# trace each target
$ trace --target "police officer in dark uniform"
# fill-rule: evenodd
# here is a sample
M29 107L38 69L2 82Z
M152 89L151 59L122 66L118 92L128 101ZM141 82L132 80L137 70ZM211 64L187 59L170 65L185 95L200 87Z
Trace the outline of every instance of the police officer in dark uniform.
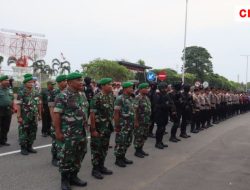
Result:
M154 100L153 102L155 95L156 97L157 84L158 83L154 82L150 84L150 90L148 94L149 100L150 98L151 106L151 124L149 128L149 132L148 137L155 138L155 134L154 136L153 132L155 120L155 112L153 111L155 106L154 104Z
M9 87L9 80L8 76L5 75L0 77L0 146L8 146L11 144L7 143L7 135L10 127L13 110L13 93L11 89Z
M90 106L90 101L91 101L94 95L94 91L91 85L91 80L93 80L89 77L85 77L84 80L85 84L84 88L84 92L88 101L88 102ZM90 114L90 108L88 108L88 117Z
M176 137L176 135L177 131L180 125L181 114L182 110L181 99L181 92L180 92L182 85L181 83L177 83L173 84L173 91L169 93L170 97L173 101L175 106L176 112L176 114L171 115L171 118L173 122L173 125L171 129L171 135L169 141L172 142L177 142L181 140Z
M190 89L190 85L184 85L183 90L184 90L181 94L181 104L182 110L181 115L182 119L181 124L181 130L180 137L184 138L188 138L192 136L188 135L187 136L186 128L189 121L190 123L192 110L193 104L193 100L191 94L189 94Z
M93 98L94 94L94 91L91 85L91 78L90 77L86 77L84 78L85 86L84 91L88 101L90 104L90 100Z
M57 84L53 81L48 81L47 84L47 89L43 90L41 93L43 107L42 112L42 135L43 137L47 137L50 133L51 123L52 125L51 118L51 117L48 104L48 98L49 94L51 94L54 89L54 85Z
M160 92L156 94L155 98L154 99L154 105L155 105L154 109L155 121L157 125L156 136L156 142L155 147L159 149L163 149L164 147L168 147L168 145L164 144L162 141L165 130L165 128L168 123L169 112L173 112L173 103L166 91L167 87L167 85L165 82L161 82L160 84L159 82L158 88Z

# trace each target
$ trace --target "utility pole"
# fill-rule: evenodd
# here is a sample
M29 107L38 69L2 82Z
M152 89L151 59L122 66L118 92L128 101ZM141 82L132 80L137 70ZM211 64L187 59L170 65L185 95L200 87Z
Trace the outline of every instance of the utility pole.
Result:
M247 62L246 67L246 91L247 93L248 86L247 82L248 84L248 58L250 57L249 53L248 55L242 55L240 56L246 57L247 61L246 64Z
M187 29L187 23L188 9L188 0L186 0L186 8L185 21L185 25L184 40L184 57L182 71L182 82L184 85L184 76L185 72L186 58L186 43Z

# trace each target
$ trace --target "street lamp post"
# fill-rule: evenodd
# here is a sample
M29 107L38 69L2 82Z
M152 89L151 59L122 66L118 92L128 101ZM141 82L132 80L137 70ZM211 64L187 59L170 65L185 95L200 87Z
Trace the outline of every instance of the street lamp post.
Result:
M185 21L185 25L184 40L184 57L182 71L182 82L184 85L184 77L185 71L186 57L186 43L187 29L187 19L188 13L187 15L188 11L188 0L186 0L186 6Z
M242 55L240 56L246 57L247 61L246 68L246 93L248 89L248 83L247 85L248 81L248 58L250 55Z

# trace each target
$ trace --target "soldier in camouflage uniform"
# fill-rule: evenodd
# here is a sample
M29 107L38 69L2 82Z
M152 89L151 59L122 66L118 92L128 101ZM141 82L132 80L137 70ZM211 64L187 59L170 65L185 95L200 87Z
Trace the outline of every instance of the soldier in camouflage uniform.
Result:
M143 147L148 135L149 131L149 127L151 123L151 118L150 120L151 114L151 103L147 95L149 91L149 84L147 83L143 83L138 86L139 91L139 95L136 96L135 101L135 112L136 116L134 130L134 146L136 150L134 155L140 158L144 158L144 156L148 156L149 154L145 152L144 153Z
M14 112L13 102L14 98L13 94L12 89L9 88L10 85L8 76L5 75L0 77L0 146L5 145L3 146L8 146L11 144L7 143L7 135L10 127L12 115Z
M53 112L55 105L55 97L67 87L67 82L66 77L68 76L64 75L61 75L57 76L56 80L58 87L59 88L54 89L51 91L49 91L48 98L48 104L52 121L52 123L50 131L50 135L52 139L51 154L52 152L52 165L58 167L59 161L59 159L57 155L57 147L56 143L55 130L53 124Z
M107 175L111 175L113 172L109 170L104 166L105 158L106 158L109 146L110 136L113 131L112 121L113 121L114 102L114 98L112 94L112 84L111 86L112 78L104 78L99 81L99 83L101 86L101 92L95 95L91 101L90 106L91 131L91 152L93 169L91 175L98 179L104 179L102 174Z
M21 154L23 155L27 155L30 153L36 153L37 151L32 148L33 143L36 138L37 126L37 119L39 119L40 121L41 115L41 101L38 92L35 91L33 87L33 77L26 77L23 82L24 84L24 88L19 91L17 98L17 115L19 126L18 125L19 137L19 143L21 147Z
M133 83L129 82L125 82L122 84L123 90L123 94L117 97L115 101L114 114L114 118L116 135L115 140L116 143L114 152L116 157L116 161L115 164L120 167L126 167L126 164L131 164L134 162L132 161L127 159L125 156L127 150L131 144L133 135L132 136L134 125L135 113L133 105L133 101L131 95L133 92Z
M55 101L55 105L53 118L56 134L57 143L58 147L59 165L59 170L61 173L61 190L69 190L71 189L70 185L82 186L86 186L87 182L82 181L77 175L80 169L82 161L87 151L87 139L86 134L85 127L87 127L87 120L86 116L84 112L85 108L88 104L83 93L83 81L81 73L70 73L67 78L68 87L62 92L56 96Z

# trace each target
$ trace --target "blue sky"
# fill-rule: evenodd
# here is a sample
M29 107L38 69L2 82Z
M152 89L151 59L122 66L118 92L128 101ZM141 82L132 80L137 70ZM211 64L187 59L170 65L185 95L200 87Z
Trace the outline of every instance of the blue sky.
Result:
M1 28L13 29L45 34L49 42L47 53L45 60L49 62L52 58L59 57L61 52L71 62L73 69L79 69L81 64L97 58L102 58L115 60L124 59L133 62L143 59L147 65L157 68L171 68L179 71L182 63L180 58L184 45L184 36L185 0L70 0L6 0L2 0L1 5L0 18ZM232 80L237 81L237 75L239 75L240 82L245 81L246 65L246 59L239 56L242 54L250 54L250 22L240 22L235 20L235 10L237 6L248 3L250 9L250 2L246 0L189 0L187 46L195 45L204 47L209 51L213 58L214 72L218 73ZM3 69L8 69L5 63Z

